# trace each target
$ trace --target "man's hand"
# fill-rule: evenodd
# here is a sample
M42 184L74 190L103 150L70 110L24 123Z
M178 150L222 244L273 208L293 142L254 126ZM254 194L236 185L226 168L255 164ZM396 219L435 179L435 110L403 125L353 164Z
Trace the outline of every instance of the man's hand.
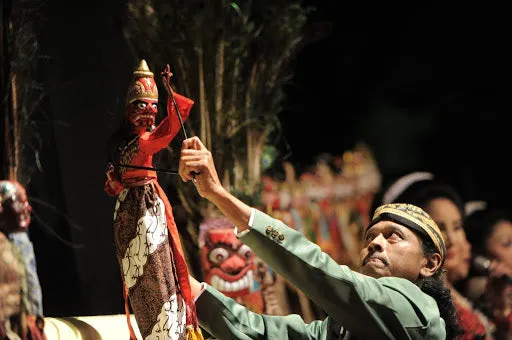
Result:
M202 293L205 288L205 286L192 276L189 273L189 278L191 289L192 297L194 300L198 298L198 296Z
M200 195L205 198L211 201L214 195L224 190L220 181L216 170L211 152L204 146L198 137L192 137L183 141L180 158L178 171L180 176L184 182L193 181Z

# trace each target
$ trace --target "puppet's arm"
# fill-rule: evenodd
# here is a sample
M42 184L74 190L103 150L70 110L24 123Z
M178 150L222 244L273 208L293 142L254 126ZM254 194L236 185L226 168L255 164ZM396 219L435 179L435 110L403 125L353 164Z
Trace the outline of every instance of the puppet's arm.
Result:
M152 154L153 154L167 146L181 129L181 125L176 108L173 102L172 97L174 98L181 114L182 121L185 122L188 117L194 101L173 91L170 85L170 78L172 74L170 71L169 64L162 73L163 83L168 95L167 108L168 115L162 120L155 130L154 130L149 134L141 138L140 142L143 149Z
M173 139L181 129L181 125L175 108L171 98L168 99L167 108L168 116L164 118L155 130L146 137L142 137L140 140L141 148L147 152L153 154L166 147ZM179 107L182 117L182 121L185 122L189 115L190 110L194 102L190 99L176 93L173 94Z

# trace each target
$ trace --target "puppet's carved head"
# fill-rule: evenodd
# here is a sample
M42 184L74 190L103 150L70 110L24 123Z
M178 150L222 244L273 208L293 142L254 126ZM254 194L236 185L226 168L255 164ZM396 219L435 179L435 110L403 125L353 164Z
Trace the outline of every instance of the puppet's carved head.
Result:
M140 63L138 68L133 73L133 78L128 90L126 101L126 117L133 125L136 131L144 131L154 126L158 109L158 89L153 74L150 70L144 58Z
M0 230L5 233L9 233L14 231L25 230L29 225L31 221L31 213L32 209L27 197L25 189L21 184L16 181L2 180L0 183Z

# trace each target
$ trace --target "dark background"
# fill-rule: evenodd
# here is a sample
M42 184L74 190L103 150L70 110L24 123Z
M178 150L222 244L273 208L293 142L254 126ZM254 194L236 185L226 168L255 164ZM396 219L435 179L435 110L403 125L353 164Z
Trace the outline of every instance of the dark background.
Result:
M318 155L324 152L340 155L360 141L366 142L375 154L385 185L397 176L416 170L430 171L456 185L466 199L483 199L509 206L511 183L508 166L510 139L508 120L510 112L509 35L505 9L481 4L447 7L443 5L393 7L365 4L348 6L338 1L311 1L318 9L311 17L311 22L325 22L331 29L324 37L306 47L296 59L295 75L287 89L289 95L285 109L281 114L284 134L291 150L290 160L300 171L313 163ZM31 234L35 247L47 316L86 315L124 313L119 269L115 259L111 225L114 200L103 193L106 141L113 128L113 120L119 101L123 100L132 70L138 58L132 55L123 39L121 22L122 2L97 0L85 2L54 0L44 6L45 18L41 27L41 46L46 57L41 67L41 77L48 91L44 104L44 113L53 123L40 125L44 143L41 156L44 172L35 175L28 188L30 196L54 204L60 213L35 202Z

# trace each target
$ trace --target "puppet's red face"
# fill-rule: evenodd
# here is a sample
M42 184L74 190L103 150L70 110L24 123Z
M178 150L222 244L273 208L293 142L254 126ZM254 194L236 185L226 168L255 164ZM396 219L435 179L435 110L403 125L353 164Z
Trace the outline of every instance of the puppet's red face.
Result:
M156 120L158 97L158 90L153 77L144 76L135 80L129 87L127 97L126 118L132 123L136 132L141 132L154 125Z
M156 120L156 116L158 111L157 101L152 100L148 100L140 99L142 100L137 100L129 104L126 111L127 115L127 119L133 124L135 128L142 128L146 129L154 125Z
M208 231L205 240L205 244L202 250L202 260L205 271L205 281L218 290L228 296L232 297L243 296L252 292L254 281L254 253L249 247L241 242L236 236L233 229L213 229Z

